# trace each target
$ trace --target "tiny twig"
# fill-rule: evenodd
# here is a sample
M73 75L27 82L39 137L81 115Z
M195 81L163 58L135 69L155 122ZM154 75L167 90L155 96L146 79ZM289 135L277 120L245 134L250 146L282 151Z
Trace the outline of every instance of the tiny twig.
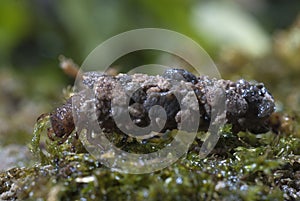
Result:
M82 74L78 66L72 59L68 58L67 59L64 55L60 55L59 58L60 63L60 67L62 68L65 73L66 74L73 78L75 78L79 75L80 77Z

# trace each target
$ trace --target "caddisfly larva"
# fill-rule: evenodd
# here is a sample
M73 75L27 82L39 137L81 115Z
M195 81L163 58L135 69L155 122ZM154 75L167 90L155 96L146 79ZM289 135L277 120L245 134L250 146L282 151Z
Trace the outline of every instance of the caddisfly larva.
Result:
M114 132L122 133L121 129L117 126L112 114L112 100L117 97L114 93L122 86L120 92L125 90L125 94L132 94L128 97L119 94L118 99L129 98L128 105L123 106L129 112L130 118L134 125L141 127L147 127L151 122L151 114L149 113L152 107L157 105L163 108L166 114L166 120L164 126L159 125L160 121L154 122L160 130L155 132L164 132L167 130L177 129L180 122L182 112L176 90L183 90L179 87L175 88L171 85L174 81L186 84L192 89L197 99L197 105L200 118L198 130L207 131L211 118L211 110L214 105L211 105L214 95L216 87L221 87L225 95L226 117L227 123L232 124L232 131L235 133L241 131L249 131L253 133L261 133L269 131L268 119L275 109L274 99L262 83L249 82L242 79L235 82L228 80L222 80L212 79L206 76L197 77L188 71L181 69L168 69L163 75L151 76L144 74L132 74L134 75L120 74L115 76L93 72L83 74L83 83L90 89L94 91L94 96L90 99L95 101L97 120L100 127L105 133ZM72 99L77 96L81 96L81 91L73 96L63 105L50 113L50 120L52 128L49 131L49 137L53 140L53 135L64 140L70 135L75 128L74 118L72 107ZM122 106L120 106L117 111L122 113ZM182 100L186 94L180 92ZM80 108L84 111L84 106ZM136 88L131 86L139 86ZM192 118L190 121L194 122Z

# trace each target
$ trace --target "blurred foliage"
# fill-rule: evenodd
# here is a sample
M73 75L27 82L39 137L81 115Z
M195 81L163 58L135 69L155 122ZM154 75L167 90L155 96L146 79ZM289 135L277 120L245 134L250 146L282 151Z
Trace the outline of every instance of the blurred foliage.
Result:
M91 200L101 197L105 200L192 200L300 200L300 160L299 155L300 119L299 115L300 107L300 16L300 2L296 0L287 1L279 0L232 0L228 1L164 0L133 0L119 1L89 0L85 1L57 0L2 0L0 4L0 150L1 161L0 188L1 199L25 198L33 200L71 200L83 198ZM117 34L133 29L146 27L156 27L170 29L189 36L202 46L216 62L223 78L236 80L242 78L264 82L276 99L277 109L282 114L274 122L281 121L279 136L271 132L260 135L253 135L249 133L239 133L236 137L229 132L224 132L212 154L204 160L199 160L196 155L200 139L195 141L188 155L166 169L147 175L125 175L110 171L93 160L79 144L77 148L77 154L73 154L71 142L59 147L52 143L41 145L48 147L50 154L48 158L43 158L42 165L33 160L26 147L32 137L35 122L39 115L50 111L64 101L63 89L75 82L58 68L58 55L63 54L74 59L76 63L81 64L89 53L100 43ZM139 53L128 57L118 63L121 71L126 71L128 67L155 62L156 56ZM36 143L32 150L36 153L40 153L39 138L34 138ZM44 132L42 138L47 137Z
M197 1L193 0L183 1L178 0L172 1L167 0L157 1L138 0L118 1L76 1L64 0L60 1L40 0L32 1L2 1L0 11L0 44L1 66L12 66L16 68L50 68L59 74L59 70L55 68L58 55L62 53L75 59L78 63L82 62L89 52L99 44L112 36L131 29L147 27L159 27L174 30L191 37L205 48L210 54L215 55L216 51L229 41L233 41L240 46L247 46L248 42L234 41L237 37L246 40L251 40L269 37L269 33L273 33L276 29L289 26L299 11L299 1L281 2L277 1L270 3L266 1L253 1L249 3L242 1ZM221 36L224 40L215 40ZM260 48L255 43L253 47ZM260 36L254 33L261 32ZM276 17L273 13L279 13Z

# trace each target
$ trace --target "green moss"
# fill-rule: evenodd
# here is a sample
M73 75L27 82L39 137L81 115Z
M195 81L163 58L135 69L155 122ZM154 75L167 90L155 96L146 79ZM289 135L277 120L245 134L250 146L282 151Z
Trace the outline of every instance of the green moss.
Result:
M49 121L49 115L45 115L44 117L40 118L37 122L34 127L33 136L31 142L31 143L29 146L30 151L32 152L37 159L38 160L40 160L42 164L46 163L46 157L45 155L40 148L41 135L43 134L47 127L49 127L50 122Z
M21 169L16 168L0 174L2 188L0 193L7 192L17 183L18 189L12 196L19 198L33 200L50 197L56 200L78 200L82 199L91 200L188 200L274 200L280 201L292 195L292 188L296 193L298 187L293 183L284 183L289 176L295 174L299 167L299 153L300 139L292 136L274 134L270 132L262 135L255 135L244 132L234 136L230 131L230 126L225 127L218 143L212 153L204 159L199 158L198 154L202 133L198 136L187 155L183 157L172 165L162 170L148 174L133 175L114 172L103 166L84 150L79 142L75 147L75 152L72 138L59 147L56 142L47 141L45 150L40 149L40 134L43 133L48 120L44 120L37 124L31 147L32 152L39 157L42 162L33 167ZM130 140L127 146L134 150L135 143ZM288 185L285 188L290 190L284 190L282 184Z

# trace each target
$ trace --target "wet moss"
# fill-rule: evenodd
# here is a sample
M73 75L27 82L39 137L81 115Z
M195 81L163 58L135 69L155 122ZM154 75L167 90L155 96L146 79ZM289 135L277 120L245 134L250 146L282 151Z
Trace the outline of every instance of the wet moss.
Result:
M42 121L37 124L37 129L31 147L34 154L39 157L41 162L32 167L24 168L14 168L0 174L1 199L21 200L25 199L34 200L38 199L45 200L99 200L250 200L292 200L299 195L300 161L300 139L290 135L278 135L271 132L259 135L243 132L235 135L230 132L230 126L225 127L219 141L212 153L204 159L200 159L198 154L202 134L200 133L188 153L174 164L162 170L148 174L133 175L114 172L103 166L82 148L80 143L74 145L72 137L59 147L56 142L48 141L44 148L40 144L39 137L44 132L41 128L48 122ZM134 143L130 142L128 146L134 147Z

